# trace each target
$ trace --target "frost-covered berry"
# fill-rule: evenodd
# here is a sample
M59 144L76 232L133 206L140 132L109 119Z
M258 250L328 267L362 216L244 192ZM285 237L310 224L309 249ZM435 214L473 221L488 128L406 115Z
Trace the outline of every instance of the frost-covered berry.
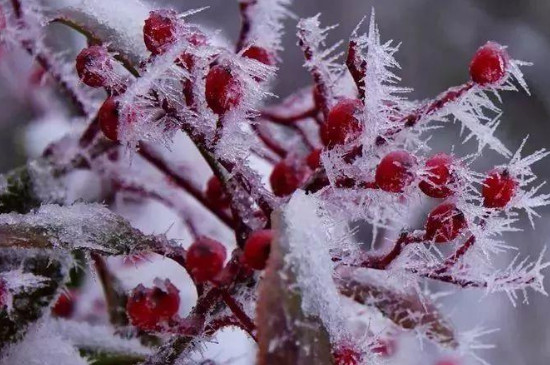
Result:
M321 163L321 154L322 150L320 149L314 149L306 158L306 162L308 166L309 167L313 170L314 170L320 167Z
M322 125L320 129L320 136L323 143L326 146L330 149L338 145L343 145L356 139L362 133L362 126L357 117L362 108L362 102L357 99L342 99L334 106L330 110L326 120Z
M99 110L98 115L99 125L101 130L105 136L109 139L113 141L117 141L118 139L119 112L118 107L118 103L114 97L109 97L103 104Z
M509 60L509 56L505 48L496 42L488 42L478 49L472 59L470 66L470 75L472 80L479 85L494 85L502 83L506 77Z
M218 241L205 237L199 237L189 248L186 255L186 265L192 276L197 283L202 283L211 280L215 277L222 271L227 254L225 246Z
M6 306L8 303L9 294L8 287L6 283L3 279L0 278L0 310L2 310L4 306Z
M444 153L439 153L429 158L426 162L425 166L427 175L419 184L419 188L428 196L435 198L445 198L453 194L453 191L450 186L453 181L451 169L453 161L452 157Z
M334 363L336 365L356 365L360 364L361 360L361 355L358 351L351 347L347 346L342 346L333 351Z
M250 234L245 243L243 257L243 261L250 267L256 270L262 270L265 268L270 251L271 246L271 242L273 238L273 230L258 230Z
M275 195L281 197L289 195L296 191L305 180L307 176L307 169L303 166L288 160L282 160L275 165L269 179L272 190Z
M212 176L208 181L206 191L206 197L210 204L218 209L224 209L228 208L230 204L230 200L224 190L222 185L220 181L216 176Z
M90 47L83 49L76 58L76 67L77 73L82 82L88 86L96 88L106 86L107 82L107 74L113 70L113 65L108 51L103 46L90 46Z
M406 187L411 184L414 179L414 175L413 170L416 164L416 158L407 152L402 150L391 152L384 157L377 166L375 174L375 181L378 187L384 191L398 193L403 192Z
M468 226L464 214L452 203L443 203L432 210L428 217L425 228L426 230L425 238L428 240L432 240L437 243L445 243L453 240Z
M251 46L244 51L242 55L247 58L253 59L266 65L271 66L275 64L275 60L272 54L264 48L256 46Z
M235 107L241 102L242 94L241 84L236 76L232 72L230 68L220 65L216 65L211 68L206 78L205 95L208 106L217 114L223 114Z
M175 11L171 10L156 10L150 12L149 16L146 20L143 28L144 40L146 46L149 51L155 55L163 53L167 48L171 44L176 40L176 33L177 15Z
M75 293L67 293L65 292L60 295L55 304L52 308L52 314L58 317L65 318L69 318L73 314L75 306L74 297Z
M518 183L510 174L508 170L504 169L502 170L495 170L490 172L483 183L482 193L484 206L488 208L504 208L515 195L517 191Z
M157 287L147 288L141 284L134 288L130 294L127 301L126 310L131 324L145 330L153 330L162 322L170 319L175 316L178 311L180 303L180 298L179 291L169 280L165 280L164 284L164 288Z

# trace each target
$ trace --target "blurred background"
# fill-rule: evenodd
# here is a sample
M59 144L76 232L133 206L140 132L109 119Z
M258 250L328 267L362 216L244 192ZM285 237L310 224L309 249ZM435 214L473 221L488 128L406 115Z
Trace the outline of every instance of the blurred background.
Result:
M532 67L523 68L532 96L522 92L502 93L502 123L497 134L513 152L518 147L525 136L529 135L526 152L550 146L550 0L382 0L296 0L292 10L299 18L322 13L321 20L324 25L340 24L329 36L330 43L347 38L363 16L368 16L374 6L383 41L391 39L402 43L397 59L403 68L398 73L402 78L402 85L414 88L413 98L419 99L430 98L449 87L464 82L468 77L469 61L476 49L487 41L492 40L508 46L511 57L535 63ZM481 351L480 355L491 363L501 365L539 365L550 364L550 322L548 314L550 299L540 295L530 295L530 305L520 304L515 309L505 295L486 297L478 291L465 291L444 299L445 309L460 330L467 330L478 325L501 329L483 340L497 346L496 350ZM24 123L34 116L25 95L17 92L19 80L10 79L9 65L3 63L0 84L0 170L4 171L21 163L26 157L21 145ZM168 6L181 11L206 6L211 8L193 17L193 21L221 30L229 39L236 39L240 24L237 3L233 0L163 0L154 3L158 8ZM296 45L295 20L288 20L280 73L275 86L275 93L282 97L310 83L310 76L302 67L302 54ZM536 222L535 231L524 221L525 231L508 235L508 241L526 255L536 256L550 240L550 209L540 209L541 217ZM472 151L473 145L462 146L458 128L451 128L436 134L432 144L435 151L449 151L452 145L459 155ZM479 172L504 161L489 151L477 165ZM543 180L550 180L550 160L546 159L534 167ZM430 365L408 357L402 364ZM459 364L476 363L466 360Z

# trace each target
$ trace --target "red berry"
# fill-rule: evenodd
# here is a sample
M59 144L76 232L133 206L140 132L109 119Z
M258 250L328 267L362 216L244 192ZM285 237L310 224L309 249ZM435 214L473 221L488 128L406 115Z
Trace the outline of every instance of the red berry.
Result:
M118 103L114 97L109 97L103 104L99 110L98 115L99 124L100 128L105 136L109 139L113 141L117 141L118 139L119 112L118 107Z
M224 245L217 241L206 237L199 237L188 249L186 256L186 265L192 276L197 283L202 283L213 279L222 271L227 254Z
M257 46L251 46L243 52L243 57L244 57L256 60L266 65L271 66L275 64L275 60L272 54L265 49Z
M334 147L337 145L342 145L350 142L356 139L362 132L362 127L361 123L357 117L361 111L363 106L361 101L357 99L342 99L330 110L326 120L321 126L320 131L320 136L322 141L329 149Z
M488 177L483 181L482 195L484 199L484 206L488 208L504 208L516 194L518 183L509 173L505 168L504 170L495 170L489 173Z
M427 160L425 165L427 174L419 184L419 188L428 196L435 198L445 198L453 194L453 192L449 186L452 182L451 167L453 160L451 156L443 153L439 153L431 157Z
M271 242L273 238L273 230L260 230L251 233L245 243L243 257L244 262L253 269L258 270L262 270L265 268L270 251Z
M8 304L9 294L8 288L6 283L1 277L0 279L0 310L2 310L4 306L6 306Z
M109 53L104 47L98 46L92 46L82 50L76 58L76 69L80 79L85 84L91 87L102 87L107 85L107 74L113 70L113 67Z
M398 193L403 192L406 187L411 184L414 179L413 169L416 164L416 159L406 151L401 150L391 152L382 159L376 169L375 176L375 181L378 187L384 191Z
M164 281L164 289L157 287L147 288L140 284L134 289L129 296L126 307L127 313L130 320L131 324L142 329L153 330L158 326L160 322L168 320L175 316L179 308L180 302L179 290L168 280Z
M307 177L307 172L305 166L297 164L287 160L282 160L274 166L274 168L270 176L270 183L273 193L277 196L283 197L291 194L300 187Z
M226 194L220 181L216 176L212 176L207 183L206 196L207 199L210 203L212 205L218 209L225 209L229 207L230 203L230 199Z
M175 41L176 37L176 33L177 15L175 11L171 10L158 10L150 12L149 16L145 21L144 28L143 26L144 40L145 44L148 50L155 55L161 54L167 49L169 45Z
M445 243L454 239L468 226L464 214L452 203L443 203L432 210L428 217L426 224L426 231L425 238L428 240L432 240L438 243Z
M361 354L353 348L347 346L343 346L333 351L334 363L336 365L356 365L360 364L361 360Z
M52 308L52 312L55 316L63 318L69 318L73 314L75 305L74 300L74 293L69 293L63 292L59 297L55 304Z
M320 167L321 161L321 154L322 150L320 149L315 149L307 156L306 161L307 165L313 170L314 170Z
M494 42L488 42L478 49L472 59L470 66L470 76L475 83L482 85L493 85L502 83L504 80L506 75L509 62L509 56L505 48L499 44Z
M234 76L229 68L220 65L216 65L211 68L206 78L205 93L207 104L216 114L223 114L236 106L240 103L242 95L241 85L238 79Z

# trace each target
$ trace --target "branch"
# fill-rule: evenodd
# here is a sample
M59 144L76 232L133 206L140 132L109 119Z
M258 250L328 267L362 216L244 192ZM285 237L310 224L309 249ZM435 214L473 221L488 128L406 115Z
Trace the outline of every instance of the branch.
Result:
M184 176L177 172L176 168L170 165L161 155L157 153L145 143L141 143L138 152L143 158L171 179L177 185L188 193L210 211L230 228L234 228L234 221L227 213L215 207L207 200L202 191Z

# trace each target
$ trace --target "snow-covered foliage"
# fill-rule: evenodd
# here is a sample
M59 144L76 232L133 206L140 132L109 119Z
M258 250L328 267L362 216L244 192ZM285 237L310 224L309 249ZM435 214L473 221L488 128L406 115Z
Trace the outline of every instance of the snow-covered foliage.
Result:
M478 329L460 333L437 300L445 294L436 283L455 289L477 288L485 294L505 293L515 305L531 291L545 294L543 270L549 266L543 251L534 262L518 251L511 260L504 234L521 232L522 211L534 229L537 209L550 203L531 166L550 154L544 148L526 156L527 137L514 154L498 137L497 127L502 121L499 92L528 90L519 67L529 64L511 58L505 46L489 41L472 56L469 80L423 102L408 98L411 89L401 86L396 55L400 45L382 39L373 11L364 34L364 20L354 29L344 52L341 41L327 48L326 38L333 27L322 27L320 14L297 22L297 38L313 83L278 102L272 100L272 80L285 74L279 54L287 22L294 19L290 0L239 0L242 28L235 46L193 20L194 15L207 9L192 9L180 15L170 9L154 10L139 0L16 0L0 2L0 38L3 58L24 49L52 80L34 85L39 107L25 134L31 161L0 177L0 364L215 364L205 344L230 327L236 327L257 343L259 364L327 364L346 365L399 363L399 340L412 334L456 355L484 361L477 350L487 348L478 337L491 332ZM73 60L53 47L46 31L54 23L86 36L88 46ZM430 138L457 123L465 145L472 145L472 153L459 157L451 151L431 151ZM490 149L506 160L486 173L471 167ZM162 267L162 260L173 260L183 272L172 277L158 269L146 280L146 267ZM437 206L426 216L421 209L436 198ZM373 231L367 243L354 227ZM54 91L59 89L72 105L66 108ZM87 176L75 185L75 176ZM141 274L129 274L129 265Z

